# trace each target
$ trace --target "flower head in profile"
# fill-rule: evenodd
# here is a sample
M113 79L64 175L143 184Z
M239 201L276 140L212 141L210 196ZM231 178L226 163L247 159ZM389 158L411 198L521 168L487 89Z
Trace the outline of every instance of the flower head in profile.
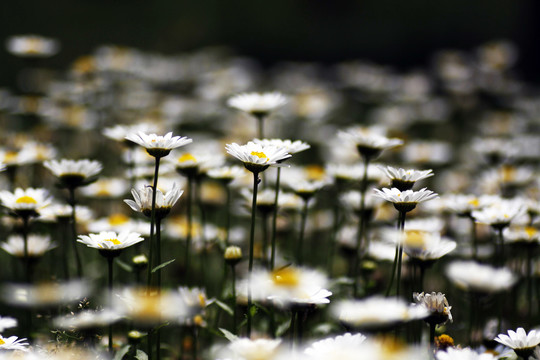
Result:
M510 289L517 281L517 277L507 268L495 268L489 265L482 264L472 261L454 261L446 268L446 274L451 281L457 286L465 290L487 293L494 293Z
M243 338L236 338L231 341L228 347L237 357L246 360L269 360L274 359L279 351L279 348L281 343L281 339L267 339L261 338L257 339Z
M152 134L147 134L139 130L137 133L129 133L125 138L145 148L148 153L149 154L154 157L159 158L163 157L169 154L171 150L175 149L193 142L191 138L179 136L173 136L172 131L163 136Z
M400 191L411 190L416 182L423 179L430 177L434 175L431 169L422 171L411 169L395 168L391 166L387 166L385 167L380 167L380 169L391 181L391 187L399 189Z
M102 169L102 164L98 161L85 159L81 160L75 160L61 159L60 161L54 160L44 162L44 166L52 172L55 176L59 178L61 185L62 185L68 188L74 188L86 185L95 180L96 175L100 173Z
M77 241L90 247L100 250L100 253L105 256L119 255L120 251L144 240L139 233L131 232L122 232L118 234L114 232L108 232L104 231L97 234L90 233L89 235L79 235L79 236Z
M57 246L53 243L52 243L49 236L44 236L33 234L29 234L27 241L27 249L28 253L27 256L31 258L38 258L44 255L45 252L51 250ZM25 257L25 252L24 248L25 246L23 237L19 235L11 235L6 242L0 244L0 247L13 256L21 258Z
M355 355L364 350L362 345L365 343L366 337L362 334L358 333L354 334L346 333L345 334L334 337L327 338L314 342L305 349L304 352L310 359L345 359L354 358Z
M377 131L360 127L353 127L344 131L340 131L337 135L346 141L352 142L356 147L358 151L364 158L369 160L377 157L385 150L399 146L403 144L403 140L396 138L389 138L381 134Z
M508 335L504 334L499 334L494 340L514 350L516 353L518 355L525 359L529 356L533 354L534 349L540 342L540 331L532 330L528 333L525 332L524 328L520 327L516 331L508 330Z
M16 188L14 192L12 192L5 190L0 192L0 199L2 204L17 215L22 217L33 216L39 216L39 211L47 206L51 203L51 199L47 190L42 188L30 188L24 189L20 188Z
M132 189L132 193L134 200L126 199L123 201L130 206L134 211L143 213L145 216L150 217L152 209L152 199L153 191L151 186L144 186L137 189ZM156 216L159 218L163 218L169 213L171 209L181 196L185 192L177 187L176 183L174 183L172 188L165 194L159 189L156 190L156 204L155 202Z
M20 339L16 336L11 336L7 338L4 338L4 337L0 335L0 350L15 350L28 351L28 349L29 343L28 343L26 338L22 338Z
M226 184L230 183L234 180L243 176L247 174L244 168L240 166L222 166L220 167L215 167L208 170L207 175L211 178L218 180Z
M256 173L262 172L270 166L277 166L282 161L290 157L285 148L283 148L272 146L267 146L249 141L246 145L240 145L236 143L228 144L226 146L227 153L242 161L245 167L250 171Z
M131 141L126 138L130 133L146 132L154 130L152 125L145 123L139 123L141 124L125 125L118 125L111 127L106 128L102 130L103 135L110 139L123 143L129 146L136 145Z
M439 292L423 293L425 292L419 293L414 292L413 295L413 300L418 304L427 308L431 315L425 320L429 323L439 324L443 324L449 321L453 322L452 316L450 312L451 308L445 296L446 295Z
M519 216L525 214L526 210L521 201L511 200L502 200L492 204L480 210L473 211L472 216L476 222L488 224L497 229L509 226L512 221Z
M480 354L470 348L461 348L447 347L444 351L440 350L435 355L436 360L494 360L498 358L492 354L488 353L484 353Z
M39 57L43 58L55 55L58 51L60 46L57 40L37 35L16 35L8 38L6 44L7 50L13 55L21 57Z
M16 327L18 324L17 319L10 317L0 316L0 332L4 332L5 329Z
M245 112L259 118L268 116L268 114L285 104L287 100L285 96L279 92L254 93L244 93L236 95L228 99L227 104L229 106Z
M254 139L253 142L266 146L273 146L283 148L285 148L286 152L290 154L294 154L306 150L310 148L309 144L300 140L293 141L288 139L284 140L280 139Z
M418 191L409 190L401 191L396 188L387 189L389 188L383 188L382 191L378 189L374 189L375 195L383 199L393 203L396 209L401 212L407 212L413 210L417 204L433 199L438 197L438 194L424 188Z
M403 251L414 260L428 262L436 260L446 255L454 250L457 246L456 242L441 236L440 232L436 231L432 231L412 230L408 229L403 232Z

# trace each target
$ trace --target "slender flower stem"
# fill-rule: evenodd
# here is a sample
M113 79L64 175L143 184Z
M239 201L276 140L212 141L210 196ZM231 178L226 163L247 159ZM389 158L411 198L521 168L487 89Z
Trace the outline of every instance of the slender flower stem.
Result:
M24 248L23 248L25 272L25 280L28 284L31 283L30 256L29 258L28 244L29 222L29 216L24 216L22 217L23 225L22 230L23 240L23 244Z
M184 265L185 267L185 278L187 282L189 278L190 254L190 248L192 240L192 230L193 212L192 208L193 194L193 185L194 181L193 176L189 175L188 178L187 201L187 229L186 244Z
M247 337L249 338L251 335L252 320L251 317L252 295L251 288L251 277L253 266L254 236L255 238L255 225L256 211L257 195L259 179L259 172L253 172L253 191L252 206L251 221L250 236L249 259L249 263L248 267L249 271L248 288L247 320Z
M526 271L527 294L528 304L528 313L529 319L532 319L532 315L533 297L532 292L533 294L532 287L533 289L532 276L532 271L533 255L534 247L530 246L527 248Z
M161 264L162 263L161 248L161 222L162 220L159 216L156 220L156 249L157 249L156 253L157 263L156 261L157 266ZM162 277L161 272L164 269L159 269L157 272L157 290L159 295L161 292L162 281Z
M231 264L232 281L232 285L233 315L233 334L237 334L237 310L236 289L236 273L235 264Z
M469 217L471 221L471 234L473 249L472 247L472 252L473 260L477 260L478 255L477 257L478 248L477 244L478 240L477 241L476 222L474 218L475 217L469 216Z
M76 226L76 208L75 187L69 187L69 202L72 208L71 217L71 221L72 239L73 237L72 244L76 260L77 276L82 279L83 273L82 263L76 242L77 235Z
M262 230L263 234L262 249L262 263L267 266L268 266L268 260L267 256L268 252L268 227L269 213L265 212L263 212L262 217Z
M431 349L434 349L435 343L435 338L436 324L434 323L429 323L430 333L429 333L430 335L429 342Z
M276 238L277 236L277 227L278 205L279 192L280 184L281 173L281 169L279 166L277 169L277 174L275 188L274 206L273 210L272 227L271 249L270 270L273 270L275 265Z
M298 245L297 252L297 262L300 267L303 263L303 246L305 230L307 219L308 210L309 198L304 198L304 205L302 210L301 217L299 235Z
M225 246L229 246L230 231L231 221L231 203L232 197L231 190L230 186L226 185L226 207L225 238Z
M262 115L258 115L257 117L256 115L258 122L258 135L259 139L264 139L264 116Z
M358 294L358 275L360 263L361 259L362 243L364 236L365 227L365 223L367 219L365 215L365 201L367 185L367 180L369 161L369 157L365 156L363 158L363 164L364 166L360 192L360 207L358 217L359 217L356 244L354 257L353 270L353 296L356 298Z
M108 266L108 298L109 304L112 304L112 300L113 278L113 262L114 258L112 256L108 256L107 258ZM113 327L112 322L110 325L109 323L108 334L108 350L111 355L113 354Z
M160 157L156 156L155 159L155 170L154 174L153 185L151 215L150 240L149 247L148 269L147 276L147 286L149 290L153 282L152 281L153 256L154 239L154 235L156 218L156 205L157 187L159 170L160 162Z
M403 245L401 239L401 238L403 234L406 214L406 212L400 211L399 214L399 220L400 240L398 243L399 248L398 261L397 268L397 272L396 297L399 297L400 293L401 273L402 267Z
M334 200L333 213L333 226L329 241L328 248L327 268L327 272L331 278L333 271L333 261L335 249L335 244L339 230L340 224L340 205L339 200L341 192L339 185L337 185L336 196Z

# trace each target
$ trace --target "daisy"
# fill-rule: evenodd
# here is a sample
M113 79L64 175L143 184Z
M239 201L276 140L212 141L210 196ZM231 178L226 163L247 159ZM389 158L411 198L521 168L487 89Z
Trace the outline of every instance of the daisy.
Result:
M461 348L448 347L444 351L440 351L436 352L435 357L438 360L494 360L498 358L492 354L488 353L484 353L480 354L476 352L470 348Z
M104 199L117 198L123 195L127 192L128 187L128 183L125 179L121 178L102 178L98 180L81 189L81 193L85 196L90 198L94 197Z
M28 343L26 338L22 338L20 339L16 336L11 336L7 338L4 338L4 337L0 335L0 350L15 350L28 351L28 349L29 343Z
M287 153L286 149L273 146L267 146L249 141L246 145L240 145L236 143L228 144L226 146L227 153L228 153L243 162L245 168L254 173L258 173L264 171L270 166L278 166L280 162L292 156Z
M269 360L274 359L279 350L279 347L281 343L281 339L267 339L261 338L257 339L243 338L237 338L232 340L228 347L236 356L244 360Z
M154 130L155 126L147 123L139 123L141 124L125 125L117 125L112 127L104 128L102 132L104 136L108 138L116 141L121 142L129 146L136 145L131 141L126 138L129 134L133 133L144 132L148 132Z
M6 42L7 51L16 56L23 57L49 57L56 54L59 50L60 45L57 40L37 35L17 35L8 38Z
M450 311L452 307L449 304L444 294L440 292L423 293L419 293L413 292L413 300L418 304L427 308L430 313L430 317L426 318L426 322L430 323L439 324L443 324L448 321L453 322L452 316Z
M414 209L418 203L421 203L438 197L438 194L424 188L418 191L409 190L401 191L396 188L387 189L389 188L383 188L382 191L378 189L374 189L375 195L383 199L393 203L396 210L402 212L406 212L410 211Z
M361 181L363 177L364 173L364 164L331 164L333 163L327 165L326 172L338 181L346 182L357 181ZM369 164L368 167L367 177L368 181L373 182L378 182L382 180L383 174L381 171L380 167L374 164Z
M501 200L501 201L490 205L480 210L473 211L472 216L476 222L492 225L491 226L496 229L500 229L509 226L512 221L519 216L523 215L526 211L526 209L521 201L511 200Z
M58 177L61 183L68 188L74 188L85 185L91 182L93 177L100 173L102 169L102 164L98 161L85 159L81 160L75 160L61 159L60 161L54 160L43 162L44 166L51 171L54 175Z
M227 105L250 114L258 118L265 118L269 113L285 104L287 100L284 95L279 92L269 92L267 93L244 93L236 95L228 99Z
M535 330L532 330L528 333L525 332L524 328L520 327L516 331L508 330L508 335L504 334L499 334L494 340L514 350L516 354L524 359L526 359L533 354L534 349L540 342L540 333Z
M405 230L403 236L403 248L405 253L410 257L419 261L428 262L436 260L446 255L454 250L457 246L457 242L442 237L439 232L433 232L414 230Z
M0 192L0 199L3 205L19 216L24 217L39 215L39 211L49 205L51 201L48 191L46 189L38 188L30 188L24 189L20 188L16 188L14 192L7 191L5 190Z
M144 240L138 233L130 232L122 232L118 234L114 232L108 232L104 231L97 234L90 233L89 235L79 235L77 241L90 247L100 250L100 252L114 252L122 250Z
M341 131L337 134L343 139L354 144L359 152L364 158L369 160L377 157L385 150L399 146L403 144L403 140L396 138L389 138L369 129L358 127L353 127L343 131Z
M56 244L52 243L49 236L44 236L33 234L29 234L27 241L27 249L28 253L27 256L31 258L38 258L44 255L45 252L50 250L56 247ZM25 246L23 237L19 235L11 235L6 242L0 244L0 247L10 254L19 258L25 257Z
M32 308L41 307L53 307L81 300L83 298L91 293L92 288L88 282L77 280L60 283L45 282L37 285L19 284L11 284L3 286L1 296L5 302L11 305L19 307L28 307Z
M288 139L284 140L280 139L254 139L253 142L265 146L274 146L280 148L285 148L286 152L290 154L294 154L306 150L310 148L309 144L300 140L293 141Z
M457 286L465 290L489 293L499 292L510 289L517 281L517 277L507 268L495 268L491 266L477 263L473 261L454 261L446 268L446 274L451 281Z
M374 329L380 329L391 328L398 324L405 323L413 320L426 318L430 312L424 307L407 304L404 300L397 298L388 298L377 296L372 297L360 300L341 300L334 308L334 316L341 322L348 326L355 328Z
M71 314L58 317L53 320L53 325L58 328L67 330L92 329L102 328L119 320L120 318L119 314L112 310L81 310L75 314Z
M149 186L140 187L138 190L134 189L131 190L134 200L126 199L124 201L127 205L131 207L134 211L143 213L146 217L151 217L153 189ZM156 192L155 205L156 217L163 218L169 213L171 209L176 203L183 193L184 191L179 189L174 182L172 189L165 194L161 190L157 189Z
M346 359L355 358L363 349L363 345L367 337L359 333L356 334L347 333L335 337L331 337L314 342L303 351L309 358L324 359Z
M211 178L221 181L226 184L230 183L234 180L243 176L247 174L244 168L237 166L222 166L220 167L215 167L208 170L207 175Z
M10 317L4 317L0 316L0 332L4 332L5 329L16 327L18 324L17 319Z
M163 136L161 136L154 134L147 134L139 130L137 133L130 133L124 138L135 143L145 148L146 150L151 156L159 158L163 157L169 154L172 149L175 149L188 144L193 140L187 137L175 136L170 132Z
M431 169L422 171L411 169L406 170L401 168L395 168L391 166L385 167L380 167L380 169L391 181L391 187L400 189L400 191L411 190L417 180L418 181L430 177L434 175Z

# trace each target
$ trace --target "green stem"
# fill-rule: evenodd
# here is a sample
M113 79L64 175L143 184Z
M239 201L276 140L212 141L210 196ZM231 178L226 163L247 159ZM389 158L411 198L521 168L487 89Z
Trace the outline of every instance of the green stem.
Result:
M76 210L75 187L69 187L69 201L72 208L71 217L71 226L73 241L72 239L72 244L75 256L76 262L77 274L79 278L82 278L83 274L82 262L80 256L76 242L77 237L76 224Z
M157 247L156 255L157 261L156 263L158 267L162 262L161 249L161 218L157 218L156 221L156 249ZM161 293L162 281L162 275L161 273L163 269L159 269L156 274L157 278L157 289L159 295Z
M431 349L433 350L435 345L435 337L436 325L435 323L431 323L429 324L430 332L430 337L429 341Z
M113 262L114 258L112 256L108 256L107 258L108 266L108 298L109 304L112 304L113 282ZM113 351L113 327L112 322L109 326L108 331L108 350L112 357Z
M188 178L187 201L187 216L188 218L186 242L185 257L184 265L185 267L185 275L186 283L189 279L190 254L190 248L192 240L192 232L193 212L192 208L193 194L193 183L194 181L193 176L189 175Z
M532 290L533 286L532 281L532 264L533 254L534 248L530 247L529 246L526 256L527 256L526 271L527 292L528 304L528 311L529 319L532 319L532 309L533 301Z
M230 186L226 185L226 213L225 234L225 247L229 246L230 229L231 221L231 201L232 199Z
M262 230L263 234L262 251L262 262L263 264L268 266L268 260L267 256L268 252L268 225L269 213L265 212L262 215Z
M236 289L236 273L235 264L231 265L232 279L232 288L233 308L233 334L237 334L237 310Z
M251 286L251 277L253 266L253 257L254 245L255 229L256 209L257 195L259 179L259 172L253 172L253 191L252 206L251 221L250 236L249 259L249 263L248 270L249 268L248 291L247 318L247 337L250 338L251 334L252 321L251 314L252 299Z
M478 243L476 228L476 222L474 218L475 217L470 216L469 217L471 221L471 235L473 248L472 249L473 260L477 260L478 246L477 241Z
M354 257L353 272L353 296L356 298L358 294L358 276L361 257L362 243L364 235L365 225L367 219L365 215L365 201L367 186L367 181L369 161L369 157L365 156L364 155L363 160L364 168L360 192L360 204L358 226L356 244Z
M303 244L304 240L305 230L307 219L308 210L309 198L305 198L304 201L304 205L302 210L301 217L299 236L297 252L297 262L300 267L303 263Z
M23 241L23 247L25 272L25 279L26 283L30 284L31 282L30 260L28 248L28 244L29 222L29 216L24 216L22 217L23 225L22 229Z
M155 159L155 170L154 174L153 185L151 215L150 240L149 245L149 256L148 260L147 283L147 287L150 288L152 284L152 278L153 258L154 236L156 216L156 204L157 188L159 169L160 161L160 157L156 156Z
M402 267L403 245L401 239L404 229L405 220L406 212L401 212L400 210L399 219L400 224L398 225L400 228L400 240L398 243L399 248L398 261L397 268L397 272L396 297L399 297L400 293L401 273Z
M278 205L279 191L280 185L281 169L279 166L277 169L277 175L275 187L275 192L274 205L272 223L271 251L270 270L273 270L275 265L276 238L277 236L277 227Z

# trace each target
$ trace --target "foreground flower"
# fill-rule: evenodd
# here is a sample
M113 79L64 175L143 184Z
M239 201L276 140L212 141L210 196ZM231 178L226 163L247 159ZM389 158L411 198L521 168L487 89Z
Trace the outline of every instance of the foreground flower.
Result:
M446 270L446 274L451 281L457 286L465 290L489 293L507 290L517 281L517 277L507 268L495 268L491 266L478 263L471 261L455 261L448 266Z
M102 164L98 161L85 159L81 160L75 160L61 159L60 161L54 160L44 162L44 166L51 171L54 175L58 177L62 185L69 188L76 188L87 184L93 180L92 178L102 171Z
M425 307L409 305L404 301L398 298L387 298L375 296L361 300L346 300L340 301L334 309L334 316L342 323L353 328L375 330L392 328L397 325L418 319L423 319L429 316L429 312Z
M40 188L28 188L26 189L16 188L13 193L5 190L0 192L0 199L3 205L19 216L23 217L30 216L37 216L40 210L44 208L50 204L51 199L47 190Z
M130 232L124 232L117 234L114 232L100 232L99 234L79 235L79 239L77 241L86 245L89 247L95 248L101 251L115 251L122 250L130 246L140 242L144 240L138 233Z
M431 169L422 171L411 169L406 170L401 168L395 168L391 166L385 167L380 167L380 169L391 181L391 186L394 188L398 188L400 191L411 190L415 183L420 180L430 177L434 175Z
M383 188L382 191L378 189L374 189L375 195L383 199L393 203L397 211L404 212L408 212L414 209L417 204L433 199L438 197L438 194L424 188L418 191L409 190L401 191L396 188L387 189L389 188Z
M465 348L461 349L457 348L449 347L444 351L438 351L435 356L437 360L493 360L497 358L493 354L487 353L480 354L476 352L470 348Z
M71 314L58 317L53 320L54 326L59 328L68 330L91 329L96 329L104 327L117 321L121 318L116 312L109 310L101 310L97 311L93 310L83 310L75 314Z
M0 350L16 350L27 351L28 349L29 343L28 343L26 338L22 338L20 339L16 336L11 336L7 338L4 338L4 337L0 335Z
M188 144L193 140L187 137L175 136L170 132L163 136L161 136L154 134L147 134L141 131L128 134L125 138L145 148L151 156L159 158L168 155L172 149L175 149Z
M250 171L256 173L262 172L270 166L276 166L282 161L290 157L285 148L281 148L269 145L269 146L254 143L250 141L245 145L240 145L236 143L228 144L226 146L227 153L228 153L243 162L244 166Z
M134 189L130 190L135 201L127 199L123 201L135 211L143 213L145 216L150 217L152 209L152 203L153 189L149 186L145 186L138 189ZM165 194L161 190L157 189L156 193L155 208L157 218L161 218L165 217L184 192L177 187L176 183L174 183L172 189Z
M268 93L244 93L236 95L228 99L227 105L250 114L258 118L267 116L272 111L285 104L287 100L284 95L279 92L270 92Z
M313 343L303 351L309 358L322 359L348 359L356 356L364 350L362 346L367 338L363 334L357 333L358 334L345 333L345 334L320 340Z
M516 354L525 359L532 355L535 347L540 343L540 333L535 330L532 330L528 333L525 332L524 328L520 327L515 331L508 329L508 335L503 334L499 334L494 340L514 350Z
M238 357L245 360L271 360L277 354L281 343L281 339L264 339L262 338L253 340L249 338L236 338L229 344L228 348Z

